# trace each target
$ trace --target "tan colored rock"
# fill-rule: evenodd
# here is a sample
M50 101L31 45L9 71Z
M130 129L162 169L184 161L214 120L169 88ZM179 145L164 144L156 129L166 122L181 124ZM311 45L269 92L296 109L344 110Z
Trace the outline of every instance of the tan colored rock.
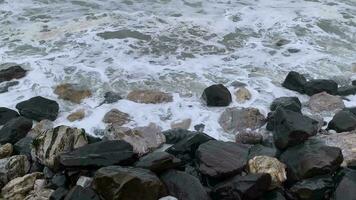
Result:
M272 157L266 156L257 156L248 161L248 168L250 173L267 173L271 175L272 181L270 189L273 189L282 185L282 183L286 181L287 180L286 171L286 165L282 163L277 159Z
M0 146L0 159L8 157L12 155L13 151L13 145L11 143L7 143L5 144Z
M43 120L38 123L31 129L27 135L29 137L35 138L36 137L41 133L49 130L53 128L54 125L52 121L48 120Z
M104 119L103 117L103 122L105 123L118 124L116 125L121 126L129 122L130 122L130 116L126 113L122 112L117 109L113 109L111 110L105 114Z
M51 196L54 191L53 189L43 188L43 189L36 191L37 190L33 190L23 199L26 200L46 200L50 199Z
M85 111L84 109L80 109L76 111L67 116L67 119L71 122L78 121L82 120L85 116Z
M263 138L263 137L261 133L257 131L252 131L246 130L248 131L243 131L236 134L235 139L236 143L249 144L260 144L262 142Z
M186 119L173 121L171 124L171 128L174 129L180 128L181 129L189 129L191 125L192 120L189 118Z
M315 112L332 112L334 111L343 109L345 106L341 97L331 95L325 92L323 92L314 95L310 97L309 104L310 109Z
M72 84L66 83L67 84L62 84L57 86L55 89L54 93L58 95L59 97L59 98L70 101L74 103L81 103L82 100L91 96L92 95L91 91L81 86L76 84Z
M251 93L250 92L247 88L243 87L240 88L235 92L236 100L238 103L243 103L251 99L252 97Z
M159 91L153 90L135 90L133 91L132 91L128 94L127 99L138 103L155 104L168 102L172 102L173 100L173 98L171 94Z

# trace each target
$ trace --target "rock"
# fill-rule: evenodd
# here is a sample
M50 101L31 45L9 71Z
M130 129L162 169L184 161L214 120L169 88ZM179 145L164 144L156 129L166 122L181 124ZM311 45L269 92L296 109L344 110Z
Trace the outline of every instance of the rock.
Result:
M161 132L161 128L156 125L152 123L145 127L139 127L132 129L126 127L122 127L116 124L109 125L105 132L105 140L121 140L125 141L129 143L133 146L135 152L141 155L152 151L156 149L165 143L165 136Z
M163 184L158 177L148 170L144 169L136 168L125 168L117 166L110 166L108 167L100 168L95 174L94 179L93 186L96 191L105 199L119 200L156 200L161 197L165 196L165 189Z
M51 194L51 195L49 199L52 200L64 200L64 199L68 193L69 192L68 189L62 187L57 189Z
M343 109L345 106L341 97L331 95L325 92L321 92L323 93L319 93L312 96L311 97L309 101L309 106L312 111L317 112L324 112L322 111L330 112Z
M55 128L39 134L33 141L33 146L31 154L34 160L38 159L40 163L45 165L51 168L57 168L59 163L57 158L60 154L71 151L75 149L83 146L88 143L84 129L71 128L67 126L59 126Z
M16 107L19 111L21 115L30 119L32 119L36 121L40 121L46 119L53 121L57 118L59 107L58 103L55 101L44 98L40 96L37 96L25 101L21 102L16 105Z
M97 33L97 35L105 40L114 39L128 39L132 38L134 39L146 41L149 41L153 38L149 35L145 34L138 31L126 29L120 29L122 30L112 31L106 31L101 33Z
M159 173L163 172L170 169L173 169L182 165L183 164L180 159L179 159L172 155L166 152L153 152L141 158L140 159L135 165L135 167L143 168L151 170L152 172Z
M356 186L356 171L354 170L345 169L340 172L340 176L339 174L341 180L337 183L336 189L332 198L334 200L354 200L356 195L356 190L354 189Z
M17 81L10 81L12 82L8 82L2 83L0 85L0 94L3 93L5 93L9 91L9 88L15 86L19 84L19 82Z
M337 132L344 132L351 131L356 129L356 115L355 115L351 112L347 110L343 110L336 113L333 118L329 123L328 125L328 129L331 129L336 131Z
M80 186L84 188L88 188L91 187L92 181L93 183L93 178L84 176L80 176L78 180L77 181L76 185Z
M238 133L235 137L235 139L236 143L249 144L258 144L262 142L263 138L262 134L258 132L252 131L243 131L245 132Z
M203 133L195 133L181 140L166 150L169 153L184 161L188 161L196 157L195 156L196 151L200 145L205 143L211 140L215 139Z
M171 196L167 196L167 197L160 198L159 200L179 200L176 198Z
M307 82L305 77L297 72L293 71L289 72L286 78L282 84L282 86L290 90L296 91L303 94L304 92L305 94L305 88L306 82Z
M43 120L39 122L30 130L30 131L27 135L28 137L35 138L41 133L47 131L51 129L53 129L54 125L52 121L48 120Z
M281 98L276 98L272 103L270 107L271 112L272 111L274 111L279 107L280 107L284 109L289 110L296 112L301 112L302 106L302 105L298 97L279 97Z
M29 137L25 137L23 138L14 144L14 152L17 154L22 155L26 155L30 160L31 158L31 150L32 146L33 138Z
M229 91L224 85L220 84L215 84L217 85L212 85L205 89L204 90L201 98L206 102L207 106L228 106L232 101L231 93Z
M287 165L287 173L288 181L298 181L303 179L315 177L315 176L329 174L335 172L339 167L343 160L341 149L334 147L327 146L323 144L319 141L315 139L308 139L305 143L289 148L280 155L280 161Z
M250 149L248 158L251 159L252 159L257 156L264 156L273 157L277 157L278 153L279 153L276 148L270 147L265 146L261 144L256 144L258 145L253 145Z
M289 110L285 110L281 108L277 108L274 114L274 123L273 128L274 126L273 136L275 145L280 149L284 149L301 143L306 140L310 137L316 135L318 130L318 122L308 117L304 116L300 113L294 112Z
M251 99L252 97L252 96L249 90L244 87L243 87L239 89L235 92L236 100L239 103L243 103Z
M11 143L7 143L5 144L0 146L0 159L4 158L9 157L12 155L13 151L13 147Z
M15 118L9 121L1 128L0 133L0 144L10 143L13 144L17 142L19 140L26 136L26 135L32 127L32 121L26 118L22 117L17 117L19 118Z
M290 189L291 193L299 200L319 200L330 199L330 195L334 187L334 184L332 178L328 176L323 176L325 177L316 177L308 179L303 180L293 185Z
M130 116L126 113L122 112L117 109L113 109L111 110L105 114L104 119L103 117L103 122L106 123L116 124L117 126L121 126L129 122L130 122Z
M15 111L4 107L0 107L0 126L4 125L5 124L12 119L19 117L19 114Z
M190 118L188 118L186 119L173 121L171 124L171 128L174 129L189 129L190 126L192 121Z
M8 183L2 188L2 195L5 199L18 200L23 200L31 190L33 190L36 179L41 178L42 174L37 172L36 173L28 174L22 177L19 177L12 180Z
M82 120L85 116L85 111L84 109L80 109L76 111L67 116L67 119L71 122L78 121Z
M337 94L341 96L355 95L356 93L356 87L355 85L351 85L349 86L343 86L338 88Z
M290 48L286 50L290 53L297 53L301 51L302 50L294 48Z
M115 92L109 91L110 92L106 92L104 95L104 101L98 106L105 104L110 104L115 103L122 99L121 95L120 94Z
M353 86L356 86L356 80L353 80L352 83Z
M22 68L23 67L17 66L12 66L6 69L0 70L0 83L2 82L9 81L13 79L18 79L22 78L26 76L27 71Z
M276 41L275 45L279 47L283 46L290 43L292 41L285 39L278 39L280 40Z
M194 126L194 130L198 132L204 132L205 126L204 124L198 124Z
M198 179L184 172L173 170L169 170L160 176L160 178L165 185L168 191L169 195L176 197L177 199L192 200L210 200L210 198L206 191Z
M286 167L286 165L282 163L277 159L272 157L264 156L257 156L248 161L248 168L250 173L255 174L261 174L266 173L270 175L271 177L271 184L269 189L273 189L277 187L281 187L283 183L287 180Z
M45 189L42 189L38 191L36 191L34 190L29 193L30 194L26 196L24 200L46 200L50 199L51 196L54 191L55 190L49 189L43 188Z
M59 156L60 163L67 168L71 167L74 168L97 168L105 166L116 165L128 165L134 163L137 155L133 151L133 147L128 143L124 141L103 141L95 143L86 145L68 153L64 153Z
M128 94L127 99L133 101L137 103L154 104L165 103L174 101L173 100L173 98L171 94L153 90L135 90L133 91L132 91Z
M265 193L262 198L258 199L261 200L286 200L286 198L284 196L284 192L278 189L274 190L273 190Z
M163 135L165 135L167 145L168 144L175 144L187 138L192 136L192 135L196 133L185 129L181 129L179 128L177 129L172 129L165 131L162 132Z
M335 81L331 80L320 79L316 79L314 80L308 81L305 85L305 93L310 96L323 92L326 92L332 95L333 95L337 94L338 86L338 85Z
M11 180L18 177L24 176L28 172L30 168L30 164L26 157L26 156L21 155L17 155L8 158L0 159L0 188L10 181Z
M66 187L68 182L68 181L65 175L61 173L56 173L58 174L55 174L52 178L50 182L50 186L49 187L53 189L56 189L60 187Z
M241 108L233 107L231 108L227 108L221 115L219 119L219 123L222 128L227 132L231 132L235 133L240 131L244 131L247 129L255 130L263 126L266 122L266 120L264 116L260 113L258 109L254 108Z
M34 187L34 191L39 191L45 188L46 184L46 180L44 179L37 179L35 182Z
M244 83L239 81L234 81L231 83L231 87L232 86L235 88L244 87L248 85Z
M196 156L199 164L199 171L204 175L211 178L226 178L238 174L243 170L247 163L247 160L249 148L244 145L231 142L225 142L212 140L200 145L196 152Z
M100 198L96 193L95 191L90 188L84 188L80 186L74 186L69 192L65 198L64 200L100 200Z
M91 91L82 86L81 86L77 84L72 84L66 83L64 84L58 85L53 92L59 96L59 98L70 101L70 102L79 104L82 100L91 96L92 95Z
M220 183L215 186L212 191L212 197L217 200L224 199L230 199L253 200L257 199L263 195L269 188L271 183L271 178L269 174L249 174L245 176L238 175L230 179Z

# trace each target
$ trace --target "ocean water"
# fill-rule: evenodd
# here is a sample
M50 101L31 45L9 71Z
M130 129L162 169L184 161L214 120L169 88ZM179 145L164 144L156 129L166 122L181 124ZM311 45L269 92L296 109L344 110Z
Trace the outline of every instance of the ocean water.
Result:
M206 124L205 132L218 139L229 140L230 136L224 133L218 123L218 118L225 108L208 108L199 100L203 89L211 84L222 83L233 93L236 89L230 84L236 81L244 82L252 94L252 99L242 105L235 101L229 106L250 107L258 107L265 115L270 111L268 107L274 98L282 96L299 96L304 103L309 98L282 88L280 84L291 69L305 74L311 78L332 78L340 82L346 82L355 78L356 64L356 0L180 0L0 0L0 70L14 63L20 64L30 71L26 77L20 80L20 84L11 88L9 92L0 94L0 105L12 108L19 102L38 95L57 100L60 105L60 114L55 123L85 128L87 132L94 134L94 129L103 129L106 125L100 121L109 109L116 108L131 115L133 120L127 126L144 126L151 122L157 123L164 129L168 129L172 121L187 118L192 118L192 126L201 123ZM97 107L103 100L103 94L108 91L120 92L124 96L133 89L157 89L172 93L175 99L171 103L152 105L135 103L127 100L121 100L114 104L107 104ZM93 96L79 104L74 104L58 99L52 89L57 85L64 82L77 83L89 87L93 92ZM71 123L66 120L68 114L83 107L87 112L86 118L81 121ZM355 105L356 97L351 95L345 105ZM280 46L275 44L283 39L286 45Z

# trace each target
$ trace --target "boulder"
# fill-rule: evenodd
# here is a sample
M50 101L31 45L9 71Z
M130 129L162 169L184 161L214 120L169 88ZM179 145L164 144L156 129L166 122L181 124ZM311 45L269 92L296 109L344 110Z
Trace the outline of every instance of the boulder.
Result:
M36 121L40 121L46 119L53 121L57 118L59 107L58 103L55 101L44 98L40 96L37 96L25 101L23 101L17 104L16 107L21 115L30 119L32 119Z
M302 105L298 97L280 97L273 100L273 101L270 107L271 112L272 111L274 111L279 107L280 107L284 109L289 110L296 112L301 112L302 106Z
M315 112L323 112L323 111L327 112L331 112L336 110L340 110L344 108L345 106L341 97L331 95L325 92L323 92L314 95L310 97L309 104L310 109Z
M165 135L167 145L168 144L175 144L187 138L192 136L192 135L196 133L185 129L177 128L178 129L173 129L167 130L162 132L163 135Z
M126 127L122 127L116 124L112 124L107 127L105 131L104 138L107 140L121 140L125 141L129 143L133 146L135 152L141 155L152 151L158 148L165 143L165 136L161 133L161 128L156 125L152 123L145 127L139 127L132 129Z
M173 97L171 94L159 91L153 90L136 90L132 91L128 94L127 99L133 101L137 103L151 104L155 104L171 102L173 101Z
M266 122L265 116L261 114L258 109L254 108L241 108L234 107L230 108L227 108L221 115L219 119L219 123L222 128L227 132L231 132L235 133L240 131L244 131L247 129L255 130L263 126Z
M85 111L84 109L80 109L72 113L67 116L67 120L69 120L71 122L78 121L82 120L85 116Z
M264 156L273 157L277 157L278 153L279 153L277 149L273 147L271 147L265 146L261 144L256 144L258 145L253 145L250 149L248 158L251 159L252 159L257 156Z
M5 144L0 146L0 159L7 158L5 157L10 157L12 155L13 151L13 145L11 143L7 143Z
M109 91L110 92L106 92L104 95L104 102L102 103L111 104L117 102L122 99L121 95L120 94L115 92Z
M271 184L269 189L273 189L277 187L282 187L284 182L287 180L286 167L286 165L282 163L277 159L272 157L264 156L257 156L248 161L248 169L250 173L255 174L261 174L266 173L270 175L271 177Z
M41 133L49 130L53 129L54 125L52 121L48 120L42 120L36 124L35 125L29 132L27 135L28 137L35 138Z
M328 125L328 129L331 129L336 131L337 132L344 132L351 131L356 129L356 115L355 115L351 112L347 110L343 110L336 113L333 118L329 123Z
M168 191L169 195L176 197L177 199L192 200L210 200L210 198L206 191L198 179L184 172L173 170L169 170L161 175L160 178L161 180L165 185Z
M77 84L72 84L66 83L57 86L54 91L54 93L58 95L59 98L70 101L70 102L79 104L82 100L91 96L92 95L91 91L86 88L82 86Z
M128 167L126 168L118 166L109 166L101 168L95 173L93 185L94 189L105 199L118 200L156 200L161 197L165 196L165 189L163 184L156 175L146 169L134 168Z
M240 88L235 92L236 100L238 103L243 103L251 99L252 97L251 93L250 92L247 88L243 87Z
M323 175L332 173L340 167L340 165L343 161L343 156L340 148L323 145L323 143L315 139L308 139L305 143L294 146L289 148L281 154L280 159L283 163L287 165L287 173L288 181L292 182L314 177L319 175Z
M88 188L91 187L93 180L93 178L91 177L84 176L80 176L76 183L76 185L80 186L84 188Z
M31 151L33 140L33 138L29 137L25 137L23 138L14 144L14 152L17 154L22 155L26 155L30 160L31 158Z
M0 94L3 93L5 93L9 91L9 87L10 88L19 84L19 82L17 81L12 81L10 82L0 83Z
M212 140L200 145L196 152L196 155L199 167L199 171L205 176L212 178L218 179L225 178L241 173L247 163L248 154L249 150L248 146L242 144L238 144L231 142L225 142Z
M22 68L23 67L17 66L12 66L6 69L0 70L0 83L2 82L9 81L14 79L18 79L22 78L26 76L27 71Z
M4 186L7 183L11 180L15 178L24 176L25 174L29 172L30 166L30 164L26 156L20 155L16 155L8 158L0 159L0 187Z
M100 198L96 193L95 191L90 188L84 188L80 186L74 186L69 192L64 199L65 200L100 200Z
M186 118L188 119L177 120L172 122L171 125L171 129L189 129L190 126L192 121L190 118Z
M304 89L305 87L305 93L310 96L323 92L326 92L332 95L333 95L337 94L338 86L338 85L335 81L331 80L319 79L313 79L315 80L311 80L306 83Z
M349 86L343 86L338 88L337 94L341 96L355 95L356 93L356 87L355 85L351 85Z
M103 141L95 143L86 145L68 153L64 153L59 156L60 163L67 168L69 167L76 168L96 168L113 165L128 165L133 163L136 159L136 155L133 151L133 147L128 143L124 141Z
M166 152L153 152L141 158L140 159L135 165L135 167L143 168L151 170L152 172L159 173L163 172L170 169L173 169L182 165L183 164L180 159L179 159L172 155Z
M130 116L126 113L122 112L117 109L112 109L104 115L104 117L102 121L105 123L116 124L117 126L121 126L129 122L130 122Z
M39 134L33 141L33 147L31 153L34 160L38 160L42 164L47 166L51 168L56 168L59 166L58 157L61 153L69 152L75 149L83 146L88 143L86 135L84 129L73 128L66 126L59 126L55 128Z
M212 196L214 200L228 199L247 200L253 200L257 199L263 195L270 187L271 182L271 178L269 174L249 174L245 176L238 175L232 178L218 184L213 188L212 192Z
M256 131L245 131L238 133L235 137L235 139L236 143L249 144L258 144L262 142L263 138L262 134L260 132Z
M333 179L329 176L323 176L321 177L316 177L307 179L300 181L295 184L290 188L290 192L299 200L319 200L330 199L331 192L333 191L334 187Z
M15 111L4 107L0 107L0 126L4 125L5 124L12 119L19 117L19 114Z
M50 199L51 196L54 191L55 190L44 188L42 189L37 191L35 190L30 191L28 195L23 199L25 200L46 200Z
M336 186L336 189L333 195L332 199L335 200L354 200L356 196L356 189L355 191L356 183L356 172L355 170L345 169L338 174L340 180L338 182Z
M1 128L0 133L0 144L10 143L13 144L15 143L24 137L25 137L32 127L32 120L22 117L17 117L19 118L15 118L9 121Z
M304 92L305 94L305 88L306 82L307 82L305 77L297 72L293 71L290 71L282 84L282 86L286 88L291 90L296 91L303 94Z
M273 128L274 126L273 136L275 145L280 149L282 149L302 143L310 137L316 135L318 130L318 122L308 117L304 116L300 113L289 110L286 110L278 107L273 116Z
M64 199L68 193L69 192L67 188L59 187L61 188L57 188L51 195L49 199L52 200L64 200Z
M207 106L228 106L232 101L231 93L229 91L224 85L220 84L215 84L217 85L212 85L208 87L205 89L204 90L201 98L206 102Z

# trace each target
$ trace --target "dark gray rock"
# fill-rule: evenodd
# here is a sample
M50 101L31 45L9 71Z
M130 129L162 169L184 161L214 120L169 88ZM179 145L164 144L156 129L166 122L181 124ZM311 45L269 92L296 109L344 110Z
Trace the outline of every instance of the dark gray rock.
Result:
M355 191L356 185L356 172L355 170L345 169L343 170L342 170L338 176L340 176L340 180L341 179L337 185L336 189L332 198L334 200L354 200L356 196L356 189Z
M229 91L224 85L220 84L215 84L217 85L212 85L205 89L202 95L202 99L206 102L207 106L228 106L232 101L231 93Z
M12 81L10 82L1 83L0 86L0 94L3 93L8 92L9 88L15 86L19 84L19 82L17 81Z
M321 79L316 79L314 80L308 81L305 85L305 93L310 96L323 92L326 92L332 95L333 95L337 94L338 86L338 85L335 81L331 80Z
M290 188L290 192L299 200L319 200L330 199L331 192L333 191L334 187L334 185L333 180L331 176L325 176L321 177L316 177L308 179L303 180L295 184Z
M274 111L279 107L280 107L284 109L289 110L296 112L301 112L302 106L302 105L298 97L279 97L281 98L276 98L272 103L270 107L271 112L272 111Z
M259 200L286 200L285 195L284 197L284 193L283 191L279 189L276 189L265 193Z
M4 125L5 124L12 119L16 118L20 115L15 111L4 107L0 107L0 126Z
M347 110L343 110L336 113L333 118L329 123L328 125L328 129L332 129L336 131L337 132L342 132L351 131L356 129L356 115L355 115L351 112Z
M18 79L22 78L26 76L27 71L22 68L23 67L17 66L13 66L6 69L0 70L0 83L2 82L9 81L13 79Z
M179 129L172 129L164 131L161 133L165 135L167 145L168 144L175 144L187 138L192 136L192 135L196 133L185 129L177 128Z
M156 173L160 173L170 169L173 169L182 165L182 164L181 160L170 154L166 152L153 152L139 159L139 160L135 165L135 167L143 168L148 169Z
M297 72L293 71L290 71L282 84L282 86L288 89L299 92L300 93L305 93L305 89L304 89L306 82L307 82L305 77Z
M21 155L25 155L29 158L31 158L31 147L33 140L33 138L31 137L25 137L21 139L14 144L14 152L17 154Z
M68 193L69 192L68 189L61 187L59 188L58 188L51 194L50 199L51 200L64 200L64 199Z
M255 157L256 156L262 156L277 157L278 153L278 150L276 148L264 146L260 144L257 144L252 146L249 151L249 155L248 158L251 159Z
M40 121L46 119L53 121L57 118L59 107L58 103L55 101L41 97L42 96L37 96L25 101L21 102L16 105L16 107L19 111L21 115L33 120Z
M95 191L90 188L84 188L80 186L76 186L72 188L66 196L64 200L100 200L100 198L96 193Z
M60 187L67 187L68 182L67 178L64 174L58 173L56 174L52 177L52 178L50 182L50 186L48 187L55 189L59 188Z
M338 90L337 94L341 96L355 95L356 93L356 86L352 85L348 86L339 87Z
M21 139L25 137L32 127L32 120L23 117L19 117L13 119L9 121L4 125L0 131L0 144L4 144L9 143L14 144Z

